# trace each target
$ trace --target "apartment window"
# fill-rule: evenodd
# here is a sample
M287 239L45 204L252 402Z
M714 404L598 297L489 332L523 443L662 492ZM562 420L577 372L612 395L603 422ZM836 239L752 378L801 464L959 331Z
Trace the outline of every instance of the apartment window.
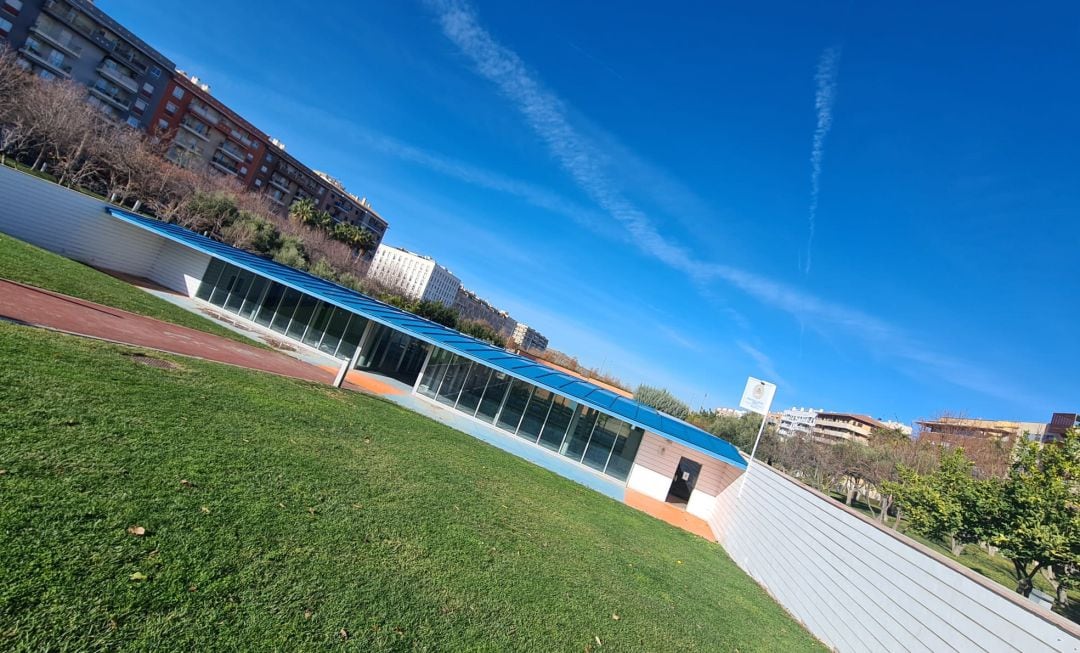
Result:
M255 186L257 187L261 187L263 182L262 181L261 179L256 179L254 183Z
M21 10L23 5L22 0L6 0L4 5L4 9L10 13L16 15L18 15ZM10 22L9 27L10 29Z
M267 173L268 171L268 169L266 165L262 165L264 166L261 166L260 171L263 173Z
M155 78L159 78L162 72L161 67L155 66L150 69L150 75Z
M4 19L0 18L0 34L6 35L9 33L13 26L11 22Z
M239 172L240 170L240 174L245 175L247 174L248 170L248 168L246 167L240 167Z
M144 112L147 106L147 104L143 99L139 99L134 102L133 109L134 111L140 114Z
M147 97L151 96L154 90L154 86L149 83L144 83L141 89L140 93L147 96Z
M141 125L138 119L134 117L128 117L126 121L128 125L134 128L137 128Z
M173 90L172 94L174 98L178 99L178 100L183 98L185 94L184 89L176 85Z
M178 106L171 101L167 102L165 107L166 113L172 115L178 110Z
M163 119L159 119L157 124L159 130L163 131L168 130L169 126L169 122Z

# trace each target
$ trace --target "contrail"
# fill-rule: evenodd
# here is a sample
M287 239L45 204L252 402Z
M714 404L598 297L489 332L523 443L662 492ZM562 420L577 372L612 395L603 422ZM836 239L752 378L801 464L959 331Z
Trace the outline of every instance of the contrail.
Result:
M817 125L814 133L811 157L811 198L809 210L809 231L806 262L804 272L808 274L811 268L813 239L814 239L820 188L820 179L826 138L832 125L832 113L836 90L836 82L841 49L837 45L826 49L820 57L815 76L817 87L815 98L815 106L817 113Z

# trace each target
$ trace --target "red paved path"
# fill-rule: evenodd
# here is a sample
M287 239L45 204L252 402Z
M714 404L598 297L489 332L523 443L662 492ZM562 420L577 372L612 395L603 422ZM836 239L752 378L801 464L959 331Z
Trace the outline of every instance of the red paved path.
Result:
M222 337L53 292L0 279L0 318L75 334L180 354L320 383L333 383L334 373L283 354L251 346Z

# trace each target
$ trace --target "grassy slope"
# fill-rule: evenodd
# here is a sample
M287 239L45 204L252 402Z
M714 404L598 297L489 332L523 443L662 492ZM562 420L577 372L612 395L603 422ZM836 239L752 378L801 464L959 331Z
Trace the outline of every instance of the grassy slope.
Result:
M257 342L221 326L206 318L178 307L120 280L82 264L44 250L0 233L0 277L106 305L239 341L249 345L260 346Z
M722 549L430 420L377 399L199 361L170 357L181 369L165 371L136 363L120 347L0 323L0 508L0 649L284 650L340 645L358 650L702 651L822 649L731 561ZM145 538L125 533L136 523L149 529Z

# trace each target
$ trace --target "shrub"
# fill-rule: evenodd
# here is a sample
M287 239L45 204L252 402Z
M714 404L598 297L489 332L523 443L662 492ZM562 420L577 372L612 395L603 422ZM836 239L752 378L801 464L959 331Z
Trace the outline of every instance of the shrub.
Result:
M279 263L298 269L302 270L306 269L308 263L305 249L303 241L297 238L291 236L287 236L282 239L281 244L277 251L273 256L273 260Z
M690 409L688 405L677 398L668 390L640 384L634 394L635 400L679 419L686 419L690 413Z

